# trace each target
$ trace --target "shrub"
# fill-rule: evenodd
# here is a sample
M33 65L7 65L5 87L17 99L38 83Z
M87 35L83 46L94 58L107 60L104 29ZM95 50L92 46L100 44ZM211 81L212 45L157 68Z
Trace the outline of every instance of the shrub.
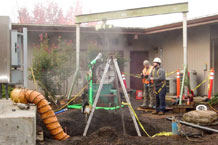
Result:
M218 94L217 92L214 96L215 97L211 97L213 98L208 102L212 105L218 105Z
M60 35L58 38L56 44L49 45L49 41L48 36L45 32L45 34L40 34L40 45L34 47L34 58L32 64L32 68L36 79L38 84L43 91L45 92L45 96L49 99L47 96L50 95L54 97L55 95L60 94L61 94L61 88L63 83L66 82L69 76L72 75L73 71L75 68L75 50L72 41L62 41ZM31 74L30 78L33 79Z
M2 91L1 89L2 94L2 98L6 98L6 92L5 85L2 85ZM10 94L13 89L13 87L12 86L8 86L8 94L9 96L8 97L10 98Z

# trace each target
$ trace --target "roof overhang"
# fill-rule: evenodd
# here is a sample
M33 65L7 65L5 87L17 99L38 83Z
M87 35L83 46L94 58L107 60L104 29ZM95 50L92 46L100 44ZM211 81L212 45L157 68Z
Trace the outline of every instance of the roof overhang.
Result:
M190 20L187 21L187 25L188 27L192 27L204 25L213 24L218 23L218 16L217 14L215 15L209 16L198 18L197 18ZM182 22L175 22L177 23L168 24L164 25L151 28L147 28L144 33L146 34L150 34L163 32L175 30L182 29Z

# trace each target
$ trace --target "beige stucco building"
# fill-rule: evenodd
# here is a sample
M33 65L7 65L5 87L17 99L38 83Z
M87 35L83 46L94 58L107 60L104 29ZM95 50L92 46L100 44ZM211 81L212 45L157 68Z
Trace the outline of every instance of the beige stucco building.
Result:
M163 66L167 72L175 71L178 69L183 70L183 52L182 29L182 22L171 24L147 29L137 28L115 28L108 30L97 31L92 27L81 27L81 51L86 51L88 46L88 41L94 41L102 50L115 51L119 51L126 60L124 68L122 70L127 73L140 73L142 67L142 61L148 58L151 62L154 57L160 57L163 62ZM188 69L197 71L198 84L199 83L208 77L210 68L214 68L215 70L214 93L218 91L218 77L218 15L214 15L212 16L204 17L188 21ZM28 66L31 66L33 55L33 48L32 44L37 42L39 33L48 33L50 41L55 40L60 35L65 39L75 41L75 26L36 25L20 24L13 24L13 29L18 29L22 27L28 27L28 49L29 57ZM141 87L141 80L126 75L127 84L129 88L137 89ZM198 89L198 95L207 95L207 82ZM82 86L84 82L80 79L78 86ZM84 72L88 70L82 66L81 72ZM29 81L29 86L33 87L32 81ZM170 76L175 77L176 73Z

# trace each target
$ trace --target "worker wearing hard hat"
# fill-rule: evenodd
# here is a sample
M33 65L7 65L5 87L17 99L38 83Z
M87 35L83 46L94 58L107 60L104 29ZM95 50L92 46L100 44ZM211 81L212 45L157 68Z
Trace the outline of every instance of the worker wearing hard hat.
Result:
M156 95L156 110L152 112L152 114L156 114L163 115L165 110L166 105L165 100L166 92L165 71L162 67L161 64L161 59L159 58L155 58L153 61L153 67L154 67L151 73L150 74L149 78L152 82L153 80L154 86L154 91Z
M144 65L144 69L143 69L141 74L143 86L144 87L143 98L144 96L143 104L139 107L144 108L152 108L154 106L153 99L154 97L153 88L152 88L150 83L152 83L148 80L150 79L148 78L151 72L153 67L151 66L149 61L148 60L144 60L143 65Z

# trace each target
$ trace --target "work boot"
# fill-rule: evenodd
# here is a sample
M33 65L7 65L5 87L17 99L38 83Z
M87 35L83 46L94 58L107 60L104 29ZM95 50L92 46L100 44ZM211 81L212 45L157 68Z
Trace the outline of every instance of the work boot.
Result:
M145 107L147 105L143 103L143 104L139 106L141 107Z
M155 110L156 111L152 111L152 114L157 114L159 113Z
M152 109L153 109L153 105L149 105L149 108Z
M149 107L143 104L144 105L140 105L140 108L144 109L148 109Z
M159 115L164 115L164 111L163 113L162 111L157 114Z

